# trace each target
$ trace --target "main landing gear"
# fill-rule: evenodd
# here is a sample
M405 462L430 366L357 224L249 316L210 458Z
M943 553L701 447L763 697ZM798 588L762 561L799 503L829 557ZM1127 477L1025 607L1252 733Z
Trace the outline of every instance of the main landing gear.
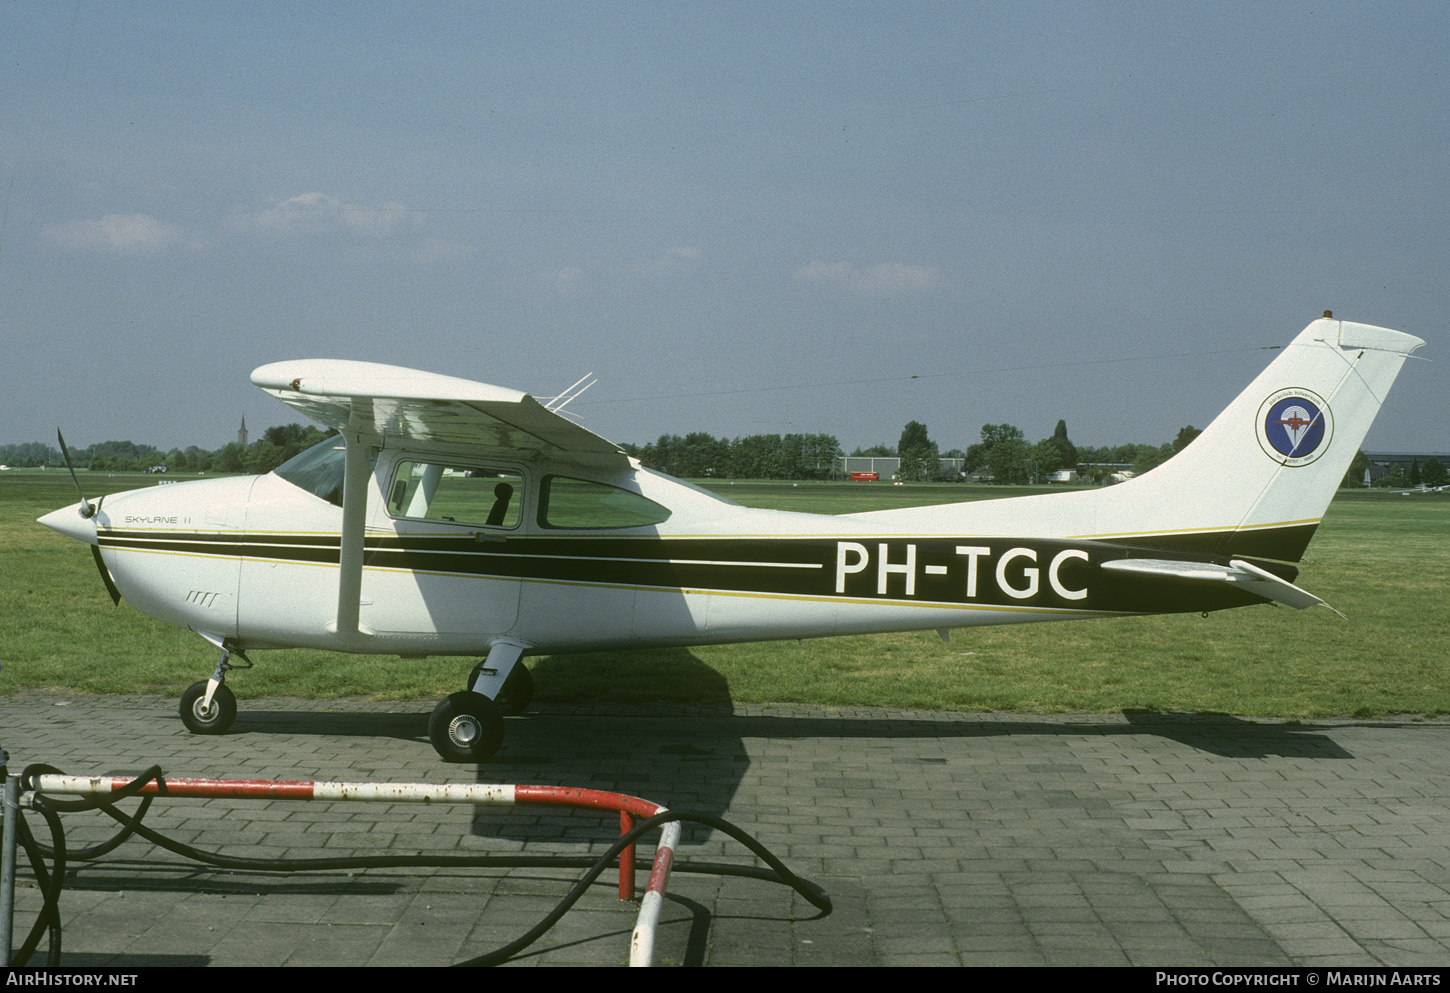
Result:
M528 669L519 663L524 646L500 642L492 647L488 657L477 665L471 673L467 689L450 695L435 708L429 720L429 738L438 754L448 762L482 762L492 757L501 745L504 734L503 717L520 714L526 709L532 697L532 676Z

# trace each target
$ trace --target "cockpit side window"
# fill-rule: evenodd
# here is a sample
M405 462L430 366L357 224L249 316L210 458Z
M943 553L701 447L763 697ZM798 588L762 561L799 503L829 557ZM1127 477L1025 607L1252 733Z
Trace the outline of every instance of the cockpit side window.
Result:
M552 475L544 478L541 490L538 522L541 527L553 529L612 529L647 526L662 523L672 515L670 510L637 493L607 484L562 476Z
M524 492L524 478L517 472L440 463L405 460L397 464L387 501L388 512L395 517L471 523L489 527L512 528L519 523Z

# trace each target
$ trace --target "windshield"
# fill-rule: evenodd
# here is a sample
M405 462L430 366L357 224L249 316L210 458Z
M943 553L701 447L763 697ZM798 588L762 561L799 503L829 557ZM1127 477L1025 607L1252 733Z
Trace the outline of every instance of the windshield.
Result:
M345 461L345 446L341 436L335 435L304 451L274 470L275 474L289 482L337 506L342 507Z

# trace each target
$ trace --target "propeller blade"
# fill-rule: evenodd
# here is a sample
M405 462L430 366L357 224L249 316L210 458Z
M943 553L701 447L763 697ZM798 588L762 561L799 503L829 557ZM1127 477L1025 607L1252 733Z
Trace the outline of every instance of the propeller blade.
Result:
M61 431L57 429L57 437L68 468L81 498L81 506L79 511L82 518L88 519L96 514L97 507L91 504L86 497L82 489L77 476L67 447L64 441Z
M87 499L80 484L67 446L60 430L58 428L57 437L66 463L81 499L80 516L85 519L90 519L99 511L102 497L94 505ZM98 544L91 544L91 551L95 562L108 592L114 604L118 606L122 598L121 594L105 564Z
M122 598L121 594L114 582L105 564L98 545L91 545L91 551L105 585L115 605L119 605Z

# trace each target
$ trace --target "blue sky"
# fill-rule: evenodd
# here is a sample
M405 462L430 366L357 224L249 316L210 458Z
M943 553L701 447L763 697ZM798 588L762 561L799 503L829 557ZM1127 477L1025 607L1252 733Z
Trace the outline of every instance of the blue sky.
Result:
M253 433L296 416L249 385L250 369L285 358L361 358L458 375L551 397L590 371L600 382L569 408L605 438L643 443L663 433L835 433L846 448L896 440L907 420L923 420L942 449L970 445L984 423L1012 423L1037 440L1063 418L1078 445L1170 441L1184 424L1204 426L1291 336L1322 312L1421 335L1434 362L1410 361L1366 445L1397 450L1450 450L1445 368L1450 228L1450 8L1434 3L422 3L66 3L0 0L0 327L6 346L0 443L51 440L58 425L76 446L119 437L169 447L220 447L244 415Z

